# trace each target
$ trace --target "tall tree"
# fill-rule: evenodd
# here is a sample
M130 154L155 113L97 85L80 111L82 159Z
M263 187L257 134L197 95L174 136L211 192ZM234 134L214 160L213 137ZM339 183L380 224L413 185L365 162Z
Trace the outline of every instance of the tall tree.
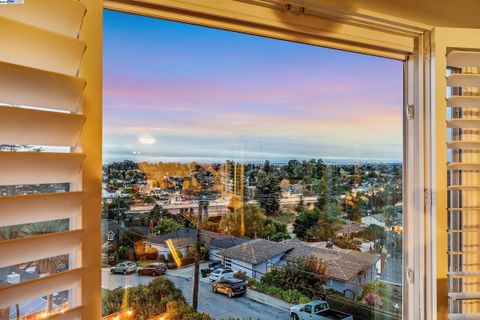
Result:
M244 210L245 232L245 236L252 238L258 236L262 233L267 219L265 213L263 209L256 205L250 204L246 204ZM223 216L220 222L219 229L224 231L231 235L237 236L241 236L240 223L240 212L233 212Z
M258 172L257 176L257 180L255 194L255 198L258 202L261 208L264 209L267 215L270 215L278 213L280 206L280 199L281 193L280 180L278 175L274 172L269 163L264 166L264 168Z

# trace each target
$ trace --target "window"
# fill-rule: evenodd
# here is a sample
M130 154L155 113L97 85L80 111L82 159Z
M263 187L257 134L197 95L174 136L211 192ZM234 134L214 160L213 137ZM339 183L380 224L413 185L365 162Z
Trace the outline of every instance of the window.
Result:
M120 226L119 246L104 248L105 261L137 260L139 267L145 261L156 259L167 264L169 270L163 280L152 279L148 285L155 285L156 281L171 281L181 295L190 296L194 285L180 281L172 270L193 276L198 226L200 230L199 250L204 260L226 256L225 265L233 270L226 273L242 279L276 277L276 290L293 290L303 299L314 299L316 295L295 281L286 283L284 273L310 274L316 294L326 294L324 285L339 277L344 286L328 291L326 302L336 306L332 309L367 319L382 316L401 318L403 213L402 62L395 61L239 34L116 13L106 11L105 16L105 76L104 219ZM264 319L265 313L256 313L255 308L243 308L239 299L210 308L202 303L202 292L214 301L218 298L205 281L199 280L198 310L215 317L248 317ZM121 297L122 293L115 292L120 277L106 274L104 278L105 298ZM203 278L220 280L221 271L210 261L201 268ZM145 245L145 241L169 248L170 254L165 258ZM380 270L380 278L362 282L360 272L364 274L375 268ZM272 306L256 301L267 314L282 317ZM117 39L126 38L134 45L119 51ZM106 313L121 312L121 301L117 300ZM130 32L129 25L135 25L143 30L141 38ZM135 275L124 279L125 283L135 286L139 281ZM138 57L125 68L123 62L134 54ZM275 295L266 289L258 295ZM333 260L342 262L335 266L328 263ZM322 279L322 272L332 275ZM160 37L162 42L151 42ZM131 305L135 310L143 307Z

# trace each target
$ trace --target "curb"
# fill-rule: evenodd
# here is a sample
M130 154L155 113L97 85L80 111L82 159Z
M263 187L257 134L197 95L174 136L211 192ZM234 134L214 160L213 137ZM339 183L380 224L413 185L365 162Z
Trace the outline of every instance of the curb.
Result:
M264 299L250 295L248 290L258 292L256 293L262 294L264 294L257 291L250 289L249 288L244 296L253 301L264 304L277 309L288 313L289 312L289 308L280 306L275 304L271 304L270 302L265 299Z

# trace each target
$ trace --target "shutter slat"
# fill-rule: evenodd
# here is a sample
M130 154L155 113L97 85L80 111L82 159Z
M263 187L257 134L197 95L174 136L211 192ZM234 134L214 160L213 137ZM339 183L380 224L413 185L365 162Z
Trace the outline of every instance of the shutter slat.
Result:
M480 65L480 52L468 51L451 51L447 56L447 66L450 67L455 67L459 68L464 67L479 67Z
M0 308L6 307L50 294L52 293L59 292L73 288L81 283L81 278L83 271L82 267L36 279L3 288L0 289Z
M11 240L0 241L0 255L3 259L0 259L0 268L11 266L34 261L45 258L53 257L69 253L80 245L82 238L84 234L84 230L75 230L73 231L69 231L53 233L25 238L18 238Z
M449 298L453 299L454 300L465 300L480 299L480 292L452 292L448 294Z
M449 272L449 276L454 277L476 277L480 276L480 271L465 272L465 271L463 272Z
M448 316L450 320L476 320L480 319L480 313L464 313L462 314L449 314Z
M451 74L451 75L447 77L447 86L452 87L460 87L464 88L469 87L479 87L480 85L480 75L478 74Z
M84 4L76 0L28 0L21 5L3 6L0 11L0 16L11 19L53 32L76 38L79 32L86 9Z
M480 142L472 141L452 141L447 143L447 147L451 149L464 149L462 150L468 149L477 150L475 149L480 149Z
M464 108L480 108L480 96L451 96L451 97L447 99L447 106L449 107Z
M82 202L85 196L84 192L63 192L61 193L38 194L11 196L6 196L0 197L0 227L5 226L24 224L60 219L69 218L76 214L81 207Z
M0 35L1 50L0 51L0 61L44 70L74 76L77 74L79 67L86 45L83 40L68 37L48 31L26 24L0 16L0 24L2 28Z
M80 172L85 156L84 154L78 153L58 153L36 152L0 152L0 173L2 185L38 184L47 183L58 183L73 182Z
M480 170L480 163L476 163L456 162L452 162L447 165L448 170L465 170L469 171L476 170Z
M480 190L480 185L452 185L447 187L448 190L454 190L454 191L458 190L465 191Z
M480 128L480 119L478 120L464 119L456 119L452 120L448 120L447 123L447 127L450 128L470 128L474 129L476 128Z
M0 103L6 104L30 106L54 109L76 112L78 108L79 102L85 86L85 80L61 74L49 72L13 64L0 62L0 99Z
M18 108L12 107L0 106L0 137L0 144L38 145L45 146L76 146L85 119L82 115Z
M454 207L452 208L447 208L447 211L480 211L480 207Z

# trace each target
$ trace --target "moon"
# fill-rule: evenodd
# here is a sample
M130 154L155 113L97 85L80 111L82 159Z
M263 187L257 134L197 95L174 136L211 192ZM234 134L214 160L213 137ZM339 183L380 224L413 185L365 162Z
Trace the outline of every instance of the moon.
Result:
M155 137L152 136L152 135L144 133L138 136L138 142L142 144L149 145L151 145L155 143L156 141Z

